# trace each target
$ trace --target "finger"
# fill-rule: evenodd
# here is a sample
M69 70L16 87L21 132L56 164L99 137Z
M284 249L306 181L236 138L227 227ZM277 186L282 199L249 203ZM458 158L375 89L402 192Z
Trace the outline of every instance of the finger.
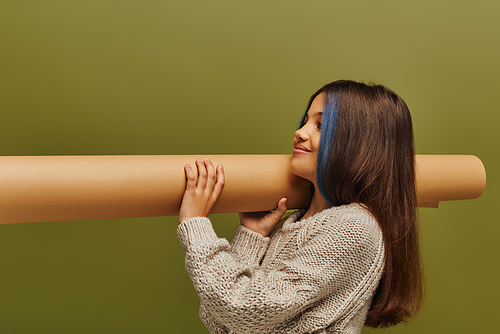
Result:
M214 167L209 158L205 159L205 165L207 172L207 184L206 189L210 191L211 192L214 188L214 186L216 182L216 172Z
M184 167L186 178L186 188L187 190L191 190L195 188L196 184L196 180L195 175L192 168L189 164L186 164Z
M216 182L213 193L216 199L220 196L221 193L225 183L225 174L224 169L222 165L218 165L217 170L217 177Z
M204 164L202 160L197 158L196 163L198 170L198 178L196 187L199 189L203 189L206 187L207 177L207 172Z
M287 198L283 198L278 202L278 206L275 212L273 212L281 218L284 214L286 212L287 208L286 201L287 203Z
M281 208L280 211L286 211L287 209L287 204L286 206L287 200L287 198L285 197L281 199L280 200L278 204L278 208L282 207Z

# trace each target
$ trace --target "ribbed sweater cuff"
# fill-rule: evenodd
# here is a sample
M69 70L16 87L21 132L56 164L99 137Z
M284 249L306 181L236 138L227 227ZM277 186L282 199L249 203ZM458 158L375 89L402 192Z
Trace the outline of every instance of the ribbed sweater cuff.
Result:
M239 260L252 265L258 264L264 255L266 251L269 244L270 238L268 237L263 237L262 235L247 228L242 225L238 225L232 240L231 243L231 248L234 253L238 254Z
M208 218L204 217L194 217L189 219L185 220L178 226L177 230L177 234L180 241L183 247L185 252L189 251L190 247L198 244L219 240L212 226L211 222Z

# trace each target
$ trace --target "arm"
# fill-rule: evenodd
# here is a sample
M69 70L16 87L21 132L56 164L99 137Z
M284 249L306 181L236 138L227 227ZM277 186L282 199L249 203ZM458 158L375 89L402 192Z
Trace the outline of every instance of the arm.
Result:
M185 165L185 173L187 181L179 216L179 223L196 216L207 217L211 209L221 192L225 181L222 165L217 166L217 171L215 176L212 164L207 158L203 164L198 158L195 162L198 170L198 182L195 180L194 173L190 165ZM240 213L240 219L243 224L238 226L232 241L231 246L235 258L242 263L254 266L259 266L260 261L265 253L269 242L266 230L273 227L275 223L272 218L278 215L279 211L271 214L253 213ZM200 318L211 332L218 333L226 333L225 328L210 315L203 303L200 303ZM264 229L259 229L259 218L264 218ZM282 214L277 217L276 223L282 215ZM285 205L283 213L287 210Z
M231 250L236 260L241 263L244 263L255 268L260 266L260 262L268 248L269 242L269 237L264 237L260 234L249 229L240 224L238 226L230 244ZM199 316L202 321L210 332L224 334L228 333L225 327L212 316L203 303L200 303Z
M240 262L251 265L258 266L266 251L270 240L268 236L277 223L287 210L286 202L287 198L282 198L278 203L277 209L273 212L268 211L239 213L239 216L241 224L236 229L235 234L231 242L231 249Z
M185 165L186 183L186 187L179 214L179 222L195 217L207 217L222 191L225 181L224 171L222 165L218 165L216 171L208 158L204 162L197 158L196 163L198 174L198 179L195 178L195 174L190 165ZM232 247L235 254L242 262L254 265L258 265L266 250L269 242L268 234L287 210L286 202L287 198L282 198L278 204L278 208L273 212L269 212L239 213L241 224L237 229L232 241Z
M270 238L262 236L261 234L253 231L240 224L237 227L230 245L231 250L238 262L247 264L251 266L258 267L268 248L270 240Z

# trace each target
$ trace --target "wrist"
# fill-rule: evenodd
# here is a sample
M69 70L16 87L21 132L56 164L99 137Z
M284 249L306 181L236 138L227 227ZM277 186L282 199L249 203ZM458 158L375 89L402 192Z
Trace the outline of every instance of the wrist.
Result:
M180 224L184 221L194 218L208 218L208 215L199 214L193 214L191 215L179 216L179 224Z
M266 236L270 233L265 231L257 227L258 226L247 225L243 223L240 224L249 230L253 232L258 233L264 237L268 237Z

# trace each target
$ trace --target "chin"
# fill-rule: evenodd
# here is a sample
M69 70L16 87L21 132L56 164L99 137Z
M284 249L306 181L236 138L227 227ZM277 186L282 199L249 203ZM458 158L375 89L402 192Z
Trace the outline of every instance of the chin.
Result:
M300 162L293 158L292 159L290 163L290 169L293 174L297 176L308 180L312 182L312 180L314 176L311 170L306 170L305 165L304 163L300 163Z

